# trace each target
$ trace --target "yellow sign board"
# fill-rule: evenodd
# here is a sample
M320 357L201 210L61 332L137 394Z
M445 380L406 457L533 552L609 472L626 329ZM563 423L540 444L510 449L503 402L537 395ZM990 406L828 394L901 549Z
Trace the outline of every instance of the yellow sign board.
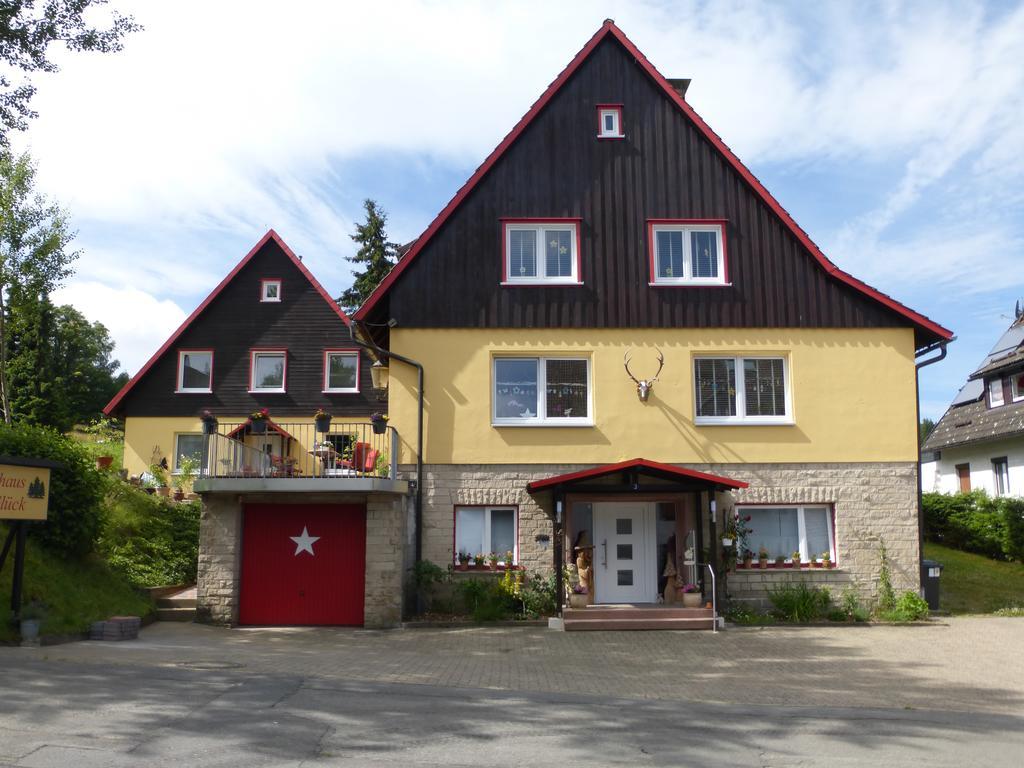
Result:
M17 520L47 520L48 497L50 482L50 469L46 467L38 467L0 464L0 519Z

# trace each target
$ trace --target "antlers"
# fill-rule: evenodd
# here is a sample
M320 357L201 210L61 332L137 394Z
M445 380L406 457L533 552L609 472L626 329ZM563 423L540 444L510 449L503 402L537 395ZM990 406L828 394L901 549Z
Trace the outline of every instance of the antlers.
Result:
M629 376L637 386L637 392L640 400L646 402L653 384L657 381L664 364L664 355L657 349L658 362L659 362L658 370L652 378L647 380L638 380L632 373L629 368L629 363L631 355L630 351L627 351L624 356L624 366L626 371Z

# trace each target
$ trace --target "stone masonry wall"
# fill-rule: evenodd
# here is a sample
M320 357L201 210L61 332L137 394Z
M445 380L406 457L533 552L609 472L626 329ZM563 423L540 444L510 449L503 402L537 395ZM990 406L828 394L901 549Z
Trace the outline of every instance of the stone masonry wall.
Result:
M240 499L237 493L223 494L207 493L202 495L202 511L200 521L200 546L197 585L197 621L230 626L238 624L242 512L243 502L293 504L367 503L366 561L364 603L364 626L377 628L395 626L400 623L401 617L406 510L404 498L391 495L356 496L333 494L267 494Z
M719 496L719 516L724 519L735 503L829 503L835 507L836 567L827 573L807 571L782 577L771 573L765 579L793 578L834 583L838 592L846 583L854 586L864 599L873 599L877 590L880 543L884 540L889 555L893 584L897 591L918 589L917 464L910 462L893 463L742 464L685 465L689 468L750 482L750 488ZM545 547L536 541L537 534L552 534L552 511L541 508L526 491L527 482L587 468L590 465L425 465L424 470L424 510L423 557L444 566L453 561L454 507L460 505L516 505L519 509L520 562L529 570L550 571L553 566L551 544ZM761 574L735 574L729 584L731 594L760 601L769 588Z

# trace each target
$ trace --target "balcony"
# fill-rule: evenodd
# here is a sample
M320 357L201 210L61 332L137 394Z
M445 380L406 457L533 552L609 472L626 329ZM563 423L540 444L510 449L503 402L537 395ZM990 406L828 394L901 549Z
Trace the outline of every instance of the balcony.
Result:
M198 492L342 492L407 494L408 482L397 478L398 433L388 426L379 434L367 423L344 423L332 422L327 432L318 432L313 423L279 423L268 418L261 422L219 422L215 434L205 435L201 467L193 488Z

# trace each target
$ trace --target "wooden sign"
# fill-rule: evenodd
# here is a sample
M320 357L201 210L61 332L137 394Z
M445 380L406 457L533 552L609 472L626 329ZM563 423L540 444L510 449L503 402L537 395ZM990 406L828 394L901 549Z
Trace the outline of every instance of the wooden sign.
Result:
M31 520L42 521L47 519L47 512L50 481L50 467L9 464L0 463L0 520Z

